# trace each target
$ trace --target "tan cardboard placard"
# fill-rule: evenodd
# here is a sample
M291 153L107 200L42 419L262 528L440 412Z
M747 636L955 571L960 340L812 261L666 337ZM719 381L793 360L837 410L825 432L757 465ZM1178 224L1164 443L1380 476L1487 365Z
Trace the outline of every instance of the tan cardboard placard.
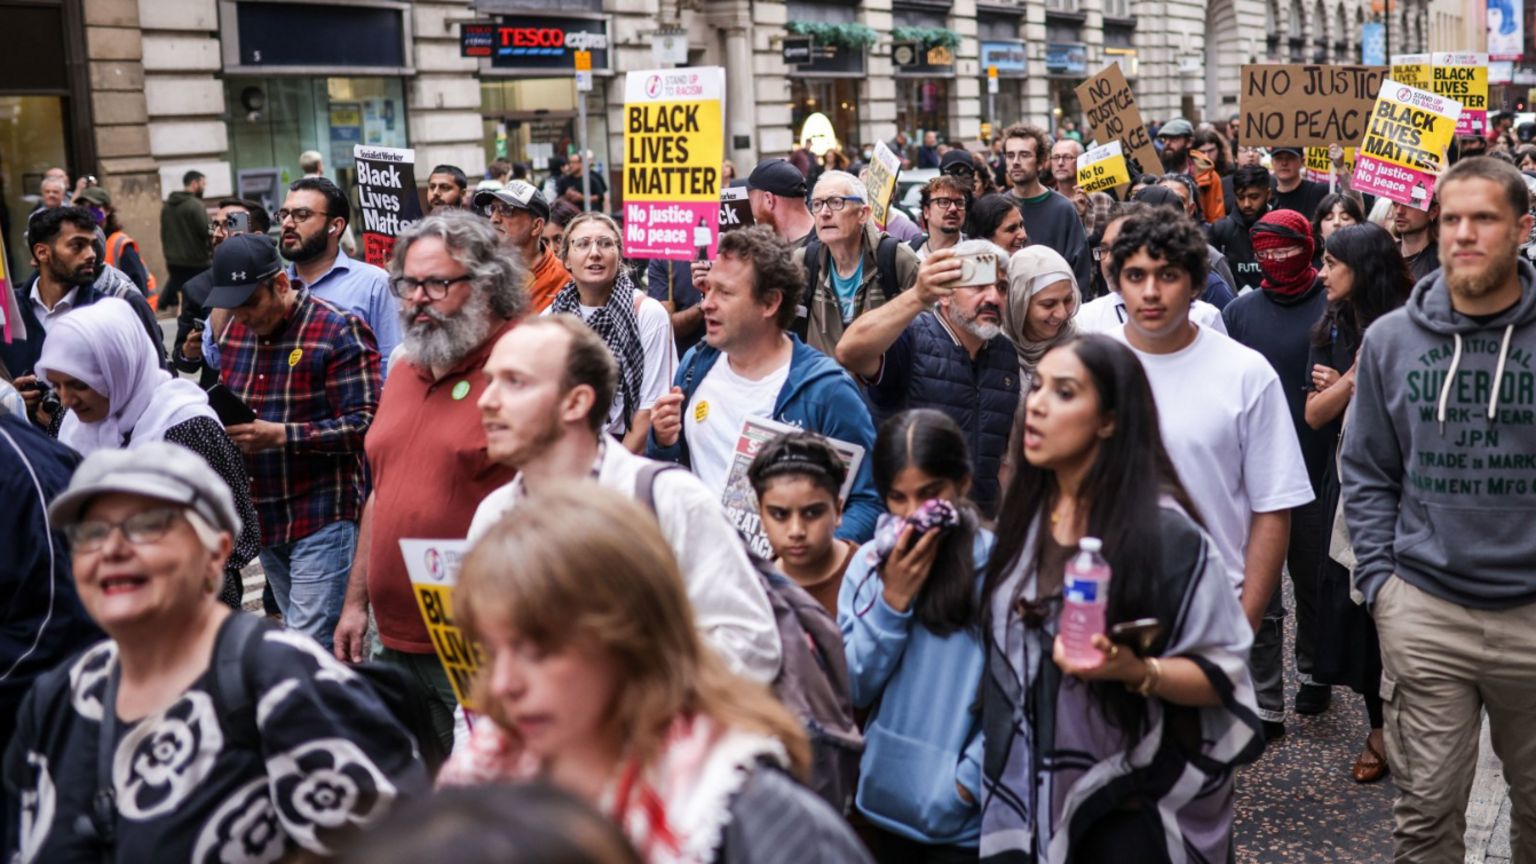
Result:
M1076 96L1088 119L1094 141L1100 145L1119 140L1124 152L1135 158L1143 172L1161 173L1161 161L1148 133L1131 89L1118 64L1111 63L1075 88Z
M1325 65L1315 64L1262 64L1241 66L1239 141L1264 146L1325 146L1335 143L1345 147L1357 147L1365 135L1369 118L1382 80L1388 76L1389 68L1385 66Z

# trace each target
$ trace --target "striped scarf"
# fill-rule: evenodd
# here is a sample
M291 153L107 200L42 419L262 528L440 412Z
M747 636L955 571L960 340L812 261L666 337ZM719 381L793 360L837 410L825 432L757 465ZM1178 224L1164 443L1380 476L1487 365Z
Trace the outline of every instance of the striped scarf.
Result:
M628 432L639 403L643 379L645 358L635 315L637 290L621 261L617 278L605 305L599 308L586 323L604 342L615 356L620 372L620 390L623 396L624 430ZM550 307L550 313L566 313L582 317L579 292L573 280L567 283L556 295Z

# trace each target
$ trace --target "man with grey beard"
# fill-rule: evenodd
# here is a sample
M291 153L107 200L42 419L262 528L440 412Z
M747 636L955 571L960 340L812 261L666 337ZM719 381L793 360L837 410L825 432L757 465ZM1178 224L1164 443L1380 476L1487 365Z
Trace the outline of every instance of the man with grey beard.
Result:
M365 642L370 604L382 644L371 656L399 666L412 684L413 694L427 705L444 746L451 747L455 696L418 611L398 542L407 537L464 538L479 501L514 477L517 469L490 460L477 404L486 382L483 368L493 346L525 314L527 272L516 257L499 247L496 233L484 219L466 210L447 210L427 217L398 235L390 269L390 286L400 306L403 341L365 444L373 485L361 519L357 550L333 644L338 659L359 663L371 655Z
M989 240L970 240L931 253L919 268L913 288L858 317L844 333L836 348L836 359L865 385L878 422L898 412L918 408L934 408L947 414L966 432L973 464L972 498L985 515L993 516L1000 494L998 474L1020 395L1019 361L1014 347L1002 332L1002 310L1009 292L1008 255ZM979 282L964 277L964 270L984 265L989 254L996 278Z

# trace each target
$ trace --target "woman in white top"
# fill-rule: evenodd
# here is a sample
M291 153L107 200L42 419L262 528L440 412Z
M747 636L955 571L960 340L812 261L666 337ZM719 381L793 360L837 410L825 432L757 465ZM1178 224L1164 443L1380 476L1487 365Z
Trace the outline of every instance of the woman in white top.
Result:
M545 314L564 313L577 315L602 337L618 361L620 380L606 429L634 453L644 453L649 430L651 409L657 399L667 392L678 362L669 314L664 307L635 286L623 261L622 234L618 225L606 214L586 212L576 217L567 226L559 254L572 279L558 292Z

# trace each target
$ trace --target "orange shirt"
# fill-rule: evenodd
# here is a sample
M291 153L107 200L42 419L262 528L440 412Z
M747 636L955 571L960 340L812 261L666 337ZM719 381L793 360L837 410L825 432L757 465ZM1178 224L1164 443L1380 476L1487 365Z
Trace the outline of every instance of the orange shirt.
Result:
M540 241L541 254L532 268L532 276L528 288L530 300L529 315L540 314L551 305L557 293L570 279L569 273L550 248L544 242Z

